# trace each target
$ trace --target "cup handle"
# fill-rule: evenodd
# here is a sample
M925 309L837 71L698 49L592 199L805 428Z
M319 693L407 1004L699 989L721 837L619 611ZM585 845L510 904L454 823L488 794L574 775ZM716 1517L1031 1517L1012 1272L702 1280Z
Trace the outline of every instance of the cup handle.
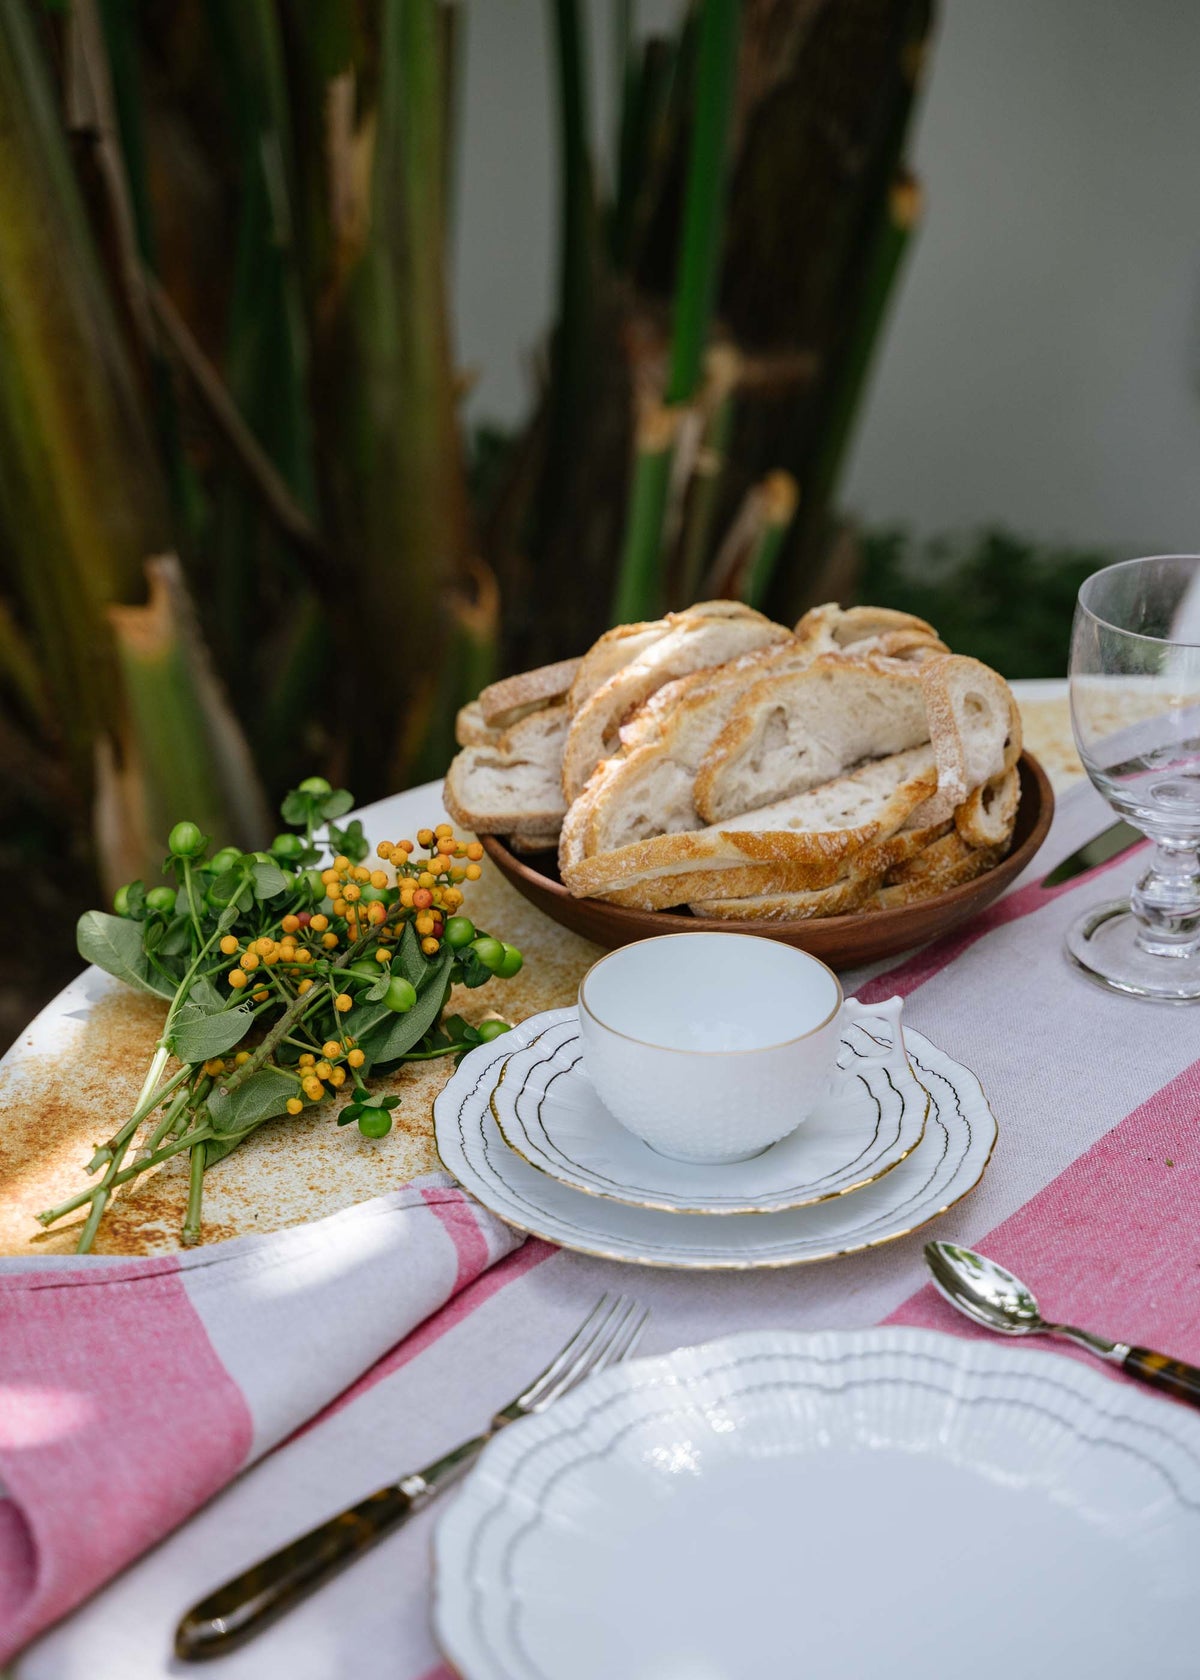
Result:
M865 1006L853 997L845 998L843 1008L843 1019L850 1024L859 1024L867 1032L864 1022L872 1018L883 1018L891 1024L892 1032L891 1043L872 1052L859 1052L846 1072L857 1072L869 1067L882 1067L898 1053L903 1058L905 1054L902 1021L903 999L897 994L884 1002Z

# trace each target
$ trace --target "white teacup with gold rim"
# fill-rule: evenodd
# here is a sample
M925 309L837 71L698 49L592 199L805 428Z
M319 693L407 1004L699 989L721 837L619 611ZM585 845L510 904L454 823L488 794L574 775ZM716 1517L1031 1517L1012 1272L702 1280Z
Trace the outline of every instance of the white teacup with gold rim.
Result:
M719 1165L747 1160L791 1133L844 1077L835 1060L847 1017L884 1016L893 1022L892 1042L860 1054L855 1066L877 1065L902 1052L899 997L867 1009L844 997L838 977L823 963L803 951L766 938L732 933L680 932L618 948L592 966L579 987L579 1019L586 1071L603 1103L619 1122L659 1154L690 1163Z

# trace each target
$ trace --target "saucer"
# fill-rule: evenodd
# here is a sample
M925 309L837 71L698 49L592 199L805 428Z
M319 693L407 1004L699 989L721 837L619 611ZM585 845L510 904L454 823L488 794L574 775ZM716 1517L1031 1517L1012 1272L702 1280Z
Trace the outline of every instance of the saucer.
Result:
M896 1167L921 1142L930 1098L911 1073L899 1045L890 1061L855 1072L854 1062L892 1040L889 1020L846 1025L838 1061L846 1076L835 1095L822 1099L796 1131L748 1161L716 1166L682 1162L661 1155L619 1123L601 1101L586 1072L575 1010L553 1027L536 1031L536 1040L509 1055L491 1099L492 1113L505 1141L527 1164L584 1194L673 1213L723 1215L772 1212L810 1205L863 1188Z
M612 1260L674 1268L708 1270L791 1266L822 1261L882 1245L920 1228L966 1196L982 1179L997 1137L996 1123L975 1076L911 1028L904 1031L909 1064L931 1100L923 1139L908 1157L863 1190L809 1206L762 1214L698 1215L687 1217L584 1194L532 1167L505 1144L489 1105L506 1061L574 1017L571 1009L537 1015L512 1032L469 1053L435 1102L436 1142L442 1163L470 1193L507 1223L561 1247Z

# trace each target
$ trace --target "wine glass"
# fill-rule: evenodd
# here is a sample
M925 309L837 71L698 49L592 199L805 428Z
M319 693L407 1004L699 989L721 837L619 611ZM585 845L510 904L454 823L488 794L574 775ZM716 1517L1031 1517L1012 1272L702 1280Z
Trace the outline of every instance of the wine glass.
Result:
M1182 1003L1200 999L1200 555L1169 555L1130 560L1095 572L1081 587L1073 626L1070 665L1071 714L1077 749L1092 781L1114 808L1155 843L1154 853L1128 899L1095 906L1076 920L1066 936L1067 953L1087 976L1113 990L1146 999Z

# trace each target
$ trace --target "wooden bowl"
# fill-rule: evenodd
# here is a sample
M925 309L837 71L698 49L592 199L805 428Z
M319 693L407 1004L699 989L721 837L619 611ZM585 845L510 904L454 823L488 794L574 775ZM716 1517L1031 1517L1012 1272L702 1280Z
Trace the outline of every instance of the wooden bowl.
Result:
M891 956L942 936L991 904L1031 861L1048 833L1054 810L1054 796L1046 774L1034 756L1024 752L1019 764L1021 791L1012 851L997 867L973 881L908 906L825 918L789 921L733 920L695 917L688 910L648 911L610 904L598 899L573 897L560 881L553 852L518 857L496 836L481 837L486 852L506 879L528 900L564 927L610 949L662 933L702 930L747 933L782 941L810 952L835 968L852 968Z

